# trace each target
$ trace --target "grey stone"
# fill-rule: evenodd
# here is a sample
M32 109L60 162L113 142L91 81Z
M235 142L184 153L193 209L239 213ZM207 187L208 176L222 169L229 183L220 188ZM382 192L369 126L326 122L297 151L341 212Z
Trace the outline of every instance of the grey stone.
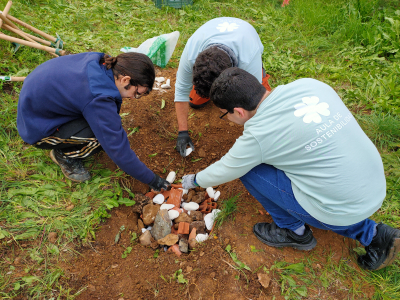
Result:
M197 234L204 234L205 232L205 221L195 221L191 223L189 228L189 232L191 232L193 228L197 228L196 229Z
M150 245L152 242L152 236L150 232L151 231L146 230L140 237L139 240L141 244L141 245L146 246Z
M169 217L168 212L167 210L159 210L156 216L153 227L151 230L151 233L155 240L159 240L171 233L171 229L172 223Z
M183 253L187 253L188 251L188 241L185 239L180 239L179 242L179 250Z

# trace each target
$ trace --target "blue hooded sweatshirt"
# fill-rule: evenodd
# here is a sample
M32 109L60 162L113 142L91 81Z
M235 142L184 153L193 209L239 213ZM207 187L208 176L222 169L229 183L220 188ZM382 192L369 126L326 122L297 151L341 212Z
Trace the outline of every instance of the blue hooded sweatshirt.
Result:
M105 53L83 53L79 54L64 56L52 59L38 66L25 80L19 98L17 120L17 127L20 135L24 141L30 144L34 144L43 138L50 136L57 128L66 123L84 117L106 153L121 169L131 176L147 184L151 182L155 175L144 163L140 161L130 146L126 133L122 126L119 113L122 102L121 96L116 86L112 70L108 70L99 62Z

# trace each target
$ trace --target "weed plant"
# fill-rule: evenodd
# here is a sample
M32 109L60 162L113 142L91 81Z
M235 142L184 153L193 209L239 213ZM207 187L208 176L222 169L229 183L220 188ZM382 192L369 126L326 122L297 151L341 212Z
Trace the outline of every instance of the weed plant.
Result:
M177 67L186 42L196 29L210 19L223 16L238 17L251 23L259 34L264 46L263 66L271 76L270 84L274 87L304 77L316 78L332 86L351 110L382 155L387 181L387 196L382 207L372 218L400 228L400 157L399 134L400 97L400 4L398 0L349 0L321 1L295 0L282 9L280 0L236 1L195 0L194 5L178 10L168 7L156 9L152 1L136 0L80 0L22 0L13 2L10 14L54 36L57 32L65 42L65 49L71 53L90 51L105 52L115 56L123 46L137 47L148 38L177 30L181 35L168 67ZM95 236L95 230L101 219L109 216L108 210L121 204L132 205L132 194L118 185L118 179L125 175L105 170L94 161L89 164L94 178L88 183L76 184L66 180L44 152L23 143L16 130L16 112L21 83L7 84L0 82L0 249L3 259L0 263L0 297L6 299L25 296L31 299L73 299L78 292L71 292L56 262L64 259L64 254L72 252L70 244L89 240ZM0 75L25 76L40 64L52 58L43 51L23 46L15 53L12 43L0 40ZM346 277L373 284L376 288L375 299L400 299L398 279L400 270L398 261L393 265L381 271L359 273L343 267L339 271L344 277L336 276L336 281ZM236 199L225 202L219 225L236 209ZM26 267L23 275L15 273L17 255L22 257ZM56 244L50 244L47 239L48 233L58 232ZM0 11L5 7L7 0L0 0ZM122 196L124 190L130 194L129 199ZM359 294L349 293L349 299ZM286 281L285 286L290 288L290 282ZM319 287L325 286L322 280Z

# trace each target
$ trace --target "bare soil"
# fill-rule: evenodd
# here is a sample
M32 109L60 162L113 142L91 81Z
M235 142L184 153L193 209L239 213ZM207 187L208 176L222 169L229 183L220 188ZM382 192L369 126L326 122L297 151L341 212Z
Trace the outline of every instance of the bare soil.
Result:
M73 293L85 289L77 299L199 299L283 299L278 275L274 272L269 274L271 281L267 288L262 287L258 279L257 273L264 273L262 266L269 268L278 261L296 263L308 258L311 262L312 270L306 268L307 272L315 272L315 281L322 273L323 267L329 260L335 262L348 257L347 263L357 270L352 249L356 246L354 241L340 236L334 233L312 228L318 244L312 251L304 252L290 248L280 249L269 247L260 242L252 233L252 226L258 222L268 222L272 220L262 207L246 190L239 179L216 187L222 193L219 202L240 193L238 211L232 219L213 231L215 235L188 254L183 254L179 257L170 251L166 252L160 247L158 257L155 250L130 241L132 232L140 233L137 227L137 217L132 211L132 207L121 206L112 210L111 217L104 223L96 234L96 239L87 245L77 250L80 254L61 264L66 276L64 286L71 288ZM242 127L233 123L219 119L220 111L210 103L202 109L190 111L189 126L196 149L188 158L183 159L174 148L177 131L177 124L174 105L174 88L164 92L154 91L149 95L133 101L125 99L121 113L127 113L123 120L123 125L128 134L134 127L139 127L139 131L129 136L131 147L142 161L152 170L164 177L171 171L177 171L177 179L184 174L195 173L220 159L230 148L241 134ZM347 282L336 282L326 289L317 284L320 288L309 288L307 299L344 299L350 297L351 280ZM245 271L247 278L235 268L235 264L225 249L230 244L240 260L251 268L252 272ZM137 193L146 193L149 187L129 177L121 182ZM159 71L158 75L171 79L171 87L175 84L176 68ZM117 167L105 153L97 155L98 160L114 171ZM374 292L373 288L367 286L362 288L365 294L358 299L370 298ZM178 283L174 275L180 268L187 283ZM125 228L117 245L113 242L122 224ZM122 259L122 254L127 246L132 246L132 252ZM254 246L259 252L252 252L250 246ZM165 100L165 107L161 109L162 100ZM334 282L337 278L328 278Z

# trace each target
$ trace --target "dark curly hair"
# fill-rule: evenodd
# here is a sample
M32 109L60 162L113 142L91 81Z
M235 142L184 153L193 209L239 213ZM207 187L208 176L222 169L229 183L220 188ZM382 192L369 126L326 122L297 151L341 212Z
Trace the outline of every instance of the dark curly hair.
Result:
M213 102L218 108L225 109L230 113L234 113L234 108L243 108L248 111L252 111L256 109L266 92L266 88L258 81L256 77L242 69L234 67L223 70L220 76L216 79L212 85L210 93L210 97Z
M204 98L209 98L210 90L213 83L216 78L220 75L222 71L232 66L231 61L227 53L214 46L207 49L201 52L196 59L195 63L193 67L193 82L194 88L198 95Z
M145 55L140 53L131 52L129 53L122 53L115 57L112 57L106 54L103 57L100 61L100 63L104 63L107 69L112 69L114 76L118 78L120 75L125 76L131 76L130 84L125 87L125 89L129 89L131 85L136 87L140 85L148 88L147 93L151 91L154 84L155 78L155 69L153 64L149 57Z

